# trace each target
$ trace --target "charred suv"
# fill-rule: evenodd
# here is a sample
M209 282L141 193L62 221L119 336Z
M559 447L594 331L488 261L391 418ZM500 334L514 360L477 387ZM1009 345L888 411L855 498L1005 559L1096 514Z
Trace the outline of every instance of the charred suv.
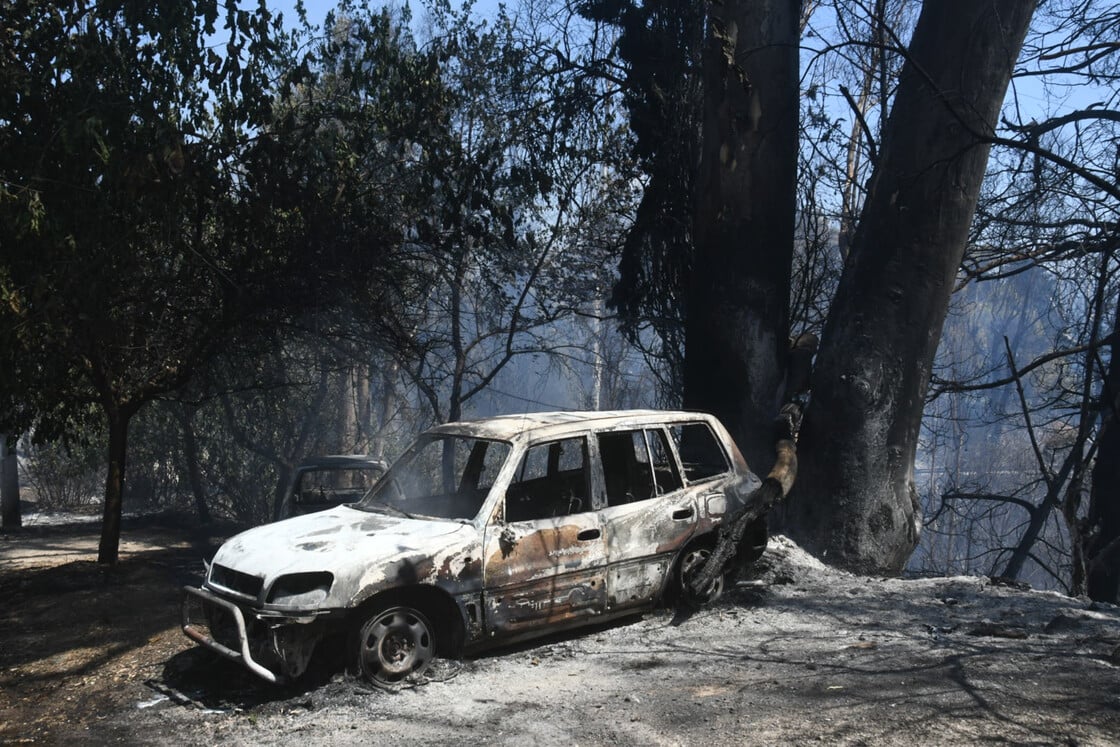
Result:
M193 640L243 664L267 681L282 682L304 674L315 650L327 640L340 644L352 669L376 684L392 684L423 672L433 658L640 611L688 588L687 579L714 545L719 524L758 483L723 426L711 415L685 412L625 411L523 414L443 425L423 433L361 501L251 529L228 540L214 556L202 588L187 587L182 607L183 631Z

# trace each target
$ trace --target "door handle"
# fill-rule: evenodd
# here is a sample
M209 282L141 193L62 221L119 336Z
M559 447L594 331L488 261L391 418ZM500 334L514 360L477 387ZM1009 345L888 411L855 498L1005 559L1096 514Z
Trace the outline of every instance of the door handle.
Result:
M678 509L672 512L672 520L685 520L691 518L695 512L691 506L690 507Z
M577 535L577 539L580 541L588 541L597 539L601 536L601 532L599 528L592 528L580 531Z

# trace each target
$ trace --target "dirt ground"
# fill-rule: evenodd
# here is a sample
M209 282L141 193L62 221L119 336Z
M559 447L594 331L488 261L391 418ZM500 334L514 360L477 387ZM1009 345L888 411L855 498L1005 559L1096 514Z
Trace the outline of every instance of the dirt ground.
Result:
M148 520L126 524L122 560L116 572L104 576L95 565L97 526L43 527L0 536L0 743L135 744L441 744L468 739L488 744L687 745L729 741L738 744L1033 744L1112 745L1120 743L1120 608L1044 592L1026 591L971 577L907 580L857 577L824 567L783 538L773 538L754 578L740 583L716 603L686 617L668 611L463 661L439 661L427 683L389 694L340 675L302 688L275 688L191 644L178 630L179 585L199 580L200 558L214 547L215 536L177 529L171 521Z

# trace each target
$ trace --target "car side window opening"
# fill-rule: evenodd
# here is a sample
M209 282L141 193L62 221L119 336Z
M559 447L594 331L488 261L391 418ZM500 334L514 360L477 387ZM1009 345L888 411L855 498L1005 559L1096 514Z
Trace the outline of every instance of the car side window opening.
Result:
M586 441L582 436L534 445L527 450L507 490L505 500L505 521L516 522L553 518L590 510Z
M472 447L461 474L457 493L468 494L484 498L492 486L503 464L508 453L508 449L490 448L489 442L483 441L476 441Z
M728 472L731 468L726 455L707 423L689 423L671 427L681 460L685 478L689 483L705 480Z
M644 500L673 491L681 487L681 482L673 462L665 433L661 429L608 432L599 434L598 439L606 489L608 506L613 506Z

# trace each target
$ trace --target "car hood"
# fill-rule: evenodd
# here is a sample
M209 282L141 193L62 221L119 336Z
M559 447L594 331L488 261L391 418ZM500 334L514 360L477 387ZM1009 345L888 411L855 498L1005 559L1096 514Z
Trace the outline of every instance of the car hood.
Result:
M453 521L413 519L339 506L326 511L300 516L251 529L235 536L222 545L214 557L214 564L263 579L266 591L274 579L284 574L327 571L335 576L334 597L355 598L370 587L434 582L438 579L456 577L480 561L479 531L472 525Z

